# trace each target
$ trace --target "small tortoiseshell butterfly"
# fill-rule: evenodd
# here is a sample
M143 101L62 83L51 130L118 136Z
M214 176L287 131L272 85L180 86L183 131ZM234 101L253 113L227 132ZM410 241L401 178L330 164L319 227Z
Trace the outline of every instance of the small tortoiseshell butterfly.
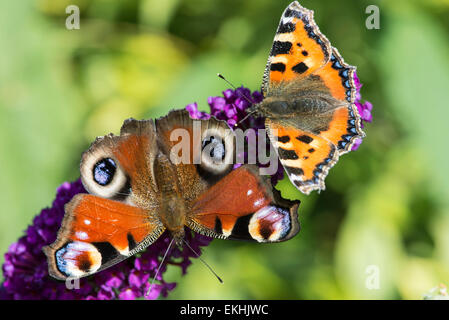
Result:
M299 201L294 202L282 199L277 191L272 188L269 178L258 175L258 166L246 165L232 170L235 145L235 136L225 122L212 118L208 120L192 120L186 110L171 111L167 116L155 121L128 119L122 126L120 136L109 135L98 138L82 156L80 167L82 182L89 194L78 194L65 206L65 215L55 242L44 248L48 261L50 275L58 279L83 277L105 269L148 247L167 229L171 234L176 244L181 245L184 238L185 227L208 236L223 239L248 240L262 242L276 242L288 240L299 232L297 212ZM201 158L198 165L193 162L194 152L188 154L189 160L175 164L171 161L170 154L183 137L173 140L172 132L181 128L188 133L188 150L195 150L195 143L200 142ZM200 125L198 142L192 138L195 134L194 121ZM212 144L213 148L205 149Z
M266 118L265 125L270 139L290 180L302 193L309 194L312 190L325 190L324 180L329 170L338 160L339 156L350 151L355 140L365 136L361 128L361 118L354 103L356 94L354 79L355 67L346 64L336 49L320 31L313 18L313 11L306 9L296 1L288 6L282 16L269 57L263 79L262 89L265 98L261 103L252 107L249 111Z

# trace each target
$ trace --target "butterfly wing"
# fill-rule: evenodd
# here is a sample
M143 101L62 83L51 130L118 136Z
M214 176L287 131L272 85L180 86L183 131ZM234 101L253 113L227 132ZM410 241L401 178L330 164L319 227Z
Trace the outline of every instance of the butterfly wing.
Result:
M176 163L175 167L182 195L187 202L191 201L195 199L212 185L226 175L232 170L234 161L235 139L232 131L225 122L212 118L205 120L195 120L190 118L189 113L185 110L173 110L166 116L156 121L156 128L158 135L160 149ZM205 147L210 147L209 152L205 152ZM173 157L174 152L178 158Z
M63 280L69 277L80 278L101 271L123 260L144 248L156 240L165 228L157 221L149 219L147 210L126 204L122 202L103 198L87 194L78 194L65 206L66 213L55 242L43 249L48 258L49 266L49 273L52 277Z
M334 144L321 136L299 129L297 125L284 124L280 124L267 118L266 123L270 139L276 147L279 158L291 182L302 192L307 194L314 189L324 189L324 179L328 173L329 169L337 162L339 155Z
M43 249L48 258L49 274L58 279L64 279L68 277L83 277L97 272L115 264L146 247L156 240L165 229L157 216L158 200L158 192L154 181L153 166L155 156L158 152L153 121L138 121L131 119L126 121L122 127L120 136L109 135L98 138L87 151L83 154L80 169L83 185L91 194L76 195L65 207L65 215L55 242Z
M184 196L188 209L186 224L189 228L199 233L213 237L224 239L252 240L262 242L271 242L282 241L292 238L299 230L299 224L297 220L297 209L300 202L292 202L282 199L272 187L267 177L259 176L257 166L246 165L234 170L233 165L235 145L235 137L233 132L224 121L220 121L214 118L207 120L192 120L184 109L170 112L168 116L155 121L161 147L166 146L165 153L178 152L176 146L182 141L178 138L185 129L185 137L189 137L187 150L191 150L187 163L178 163L176 167L178 178L182 182ZM194 141L201 141L200 145L195 148ZM216 145L211 149L205 148Z
M296 0L288 6L283 13L274 40L265 71L262 86L264 96L268 95L279 86L283 86L287 82L296 81L304 78L322 67L329 61L331 54L331 46L329 41L320 31L313 18L313 11L307 9L301 6Z
M356 99L356 88L354 78L356 68L345 63L343 59L336 48L332 48L332 53L331 58L324 67L316 71L314 75L319 77L324 84L325 88L329 89L331 96L336 100L335 107L331 112L332 116L325 131L320 131L320 135L334 144L337 148L339 154L341 155L350 151L356 139L365 137L365 135L361 128L361 118L354 103Z
M199 233L216 238L265 242L276 242L288 240L299 232L299 227L297 211L300 202L292 202L281 198L278 194L274 193L269 181L257 173L258 167L249 165L245 165L234 170L210 188L193 202L191 214L188 218L187 225L193 230Z
M339 156L350 151L356 139L365 137L361 127L361 118L354 104L356 93L354 78L355 68L345 63L338 50L332 47L313 20L313 12L302 7L295 1L289 5L283 14L268 61L263 83L266 98L260 107L261 113L268 118L266 126L270 138L290 179L301 192L308 194L314 190L321 190L325 189L324 180L330 169L337 161Z

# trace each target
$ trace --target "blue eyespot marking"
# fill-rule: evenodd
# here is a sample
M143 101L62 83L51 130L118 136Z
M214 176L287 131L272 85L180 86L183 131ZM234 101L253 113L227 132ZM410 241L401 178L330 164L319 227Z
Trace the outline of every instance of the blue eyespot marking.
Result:
M116 171L116 164L113 159L109 158L104 158L96 163L93 169L93 175L95 182L102 186L108 185L112 180Z
M60 271L67 276L69 276L69 274L67 270L67 263L65 259L63 258L65 254L67 251L66 247L63 247L57 251L56 252L55 257L56 255L56 263L59 271Z
M83 242L75 241L66 243L65 245L55 252L56 264L59 271L67 277L80 277L85 275L88 273L97 271L101 265L102 258L101 254L95 246L89 243Z

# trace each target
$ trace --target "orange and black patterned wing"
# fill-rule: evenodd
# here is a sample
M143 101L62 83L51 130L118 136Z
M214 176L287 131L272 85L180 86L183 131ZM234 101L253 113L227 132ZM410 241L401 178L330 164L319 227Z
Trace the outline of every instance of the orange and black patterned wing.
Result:
M291 182L303 193L307 194L316 189L325 190L324 180L330 169L338 160L339 155L336 146L324 137L300 129L296 126L282 125L267 119L266 124L269 137L274 145L281 163Z
M83 154L80 169L83 185L90 194L81 194L76 196L66 205L64 218L55 242L44 248L48 261L50 275L58 279L70 277L78 278L92 274L109 267L145 248L157 239L164 229L157 214L158 198L154 180L153 163L157 148L155 137L154 125L152 121L138 121L130 119L124 122L120 136L108 135L97 139L87 151Z
M270 138L290 179L301 192L308 194L314 190L325 190L324 180L330 169L337 161L339 156L350 151L356 139L365 137L361 127L361 118L354 103L356 98L356 88L354 80L355 67L346 64L337 49L333 48L313 20L313 12L302 7L295 1L288 6L282 17L269 58L263 84L265 99L258 108L259 113L267 118L266 125Z
M332 117L328 124L327 128L319 133L323 137L333 143L337 148L340 155L344 154L350 151L356 139L362 139L365 135L361 127L361 118L354 103L356 99L356 87L354 77L356 68L345 63L343 59L336 48L332 48L332 53L330 61L322 68L316 71L313 75L319 77L332 96L336 101L334 104L335 109L331 110Z
M313 18L313 11L304 8L296 1L290 4L285 10L276 33L265 71L262 85L262 89L265 96L272 94L278 88L287 85L292 82L299 81L324 66L330 60L332 47L327 39L320 31Z
M56 241L43 249L48 258L49 266L49 273L52 277L63 280L69 277L80 278L103 270L123 260L146 247L157 239L160 234L164 231L164 227L157 221L149 219L147 211L140 208L128 205L122 202L102 198L88 194L78 194L66 206L66 212Z
M263 242L276 242L288 240L298 233L299 227L297 212L299 201L292 202L281 198L277 191L271 187L270 182L258 174L258 167L250 165L245 165L234 170L210 188L192 203L192 211L187 220L187 226L197 232L212 237L224 239L243 240Z

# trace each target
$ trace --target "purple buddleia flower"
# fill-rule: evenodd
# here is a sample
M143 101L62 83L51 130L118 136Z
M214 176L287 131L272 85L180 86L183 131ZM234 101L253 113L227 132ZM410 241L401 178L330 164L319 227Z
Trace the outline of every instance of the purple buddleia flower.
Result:
M371 113L373 105L368 101L365 101L363 104L361 101L362 97L361 96L360 90L362 86L362 85L356 73L354 73L354 80L356 88L356 95L355 104L362 121L361 120L361 125L363 129L364 127L364 122L372 122L372 115ZM351 151L354 151L358 149L362 142L362 139L357 139L352 147Z
M193 103L186 106L186 109L189 113L192 118L197 119L202 119L206 120L210 118L210 114L206 113L207 112L202 112L198 110L198 107L196 103Z
M164 254L171 240L171 235L167 231L153 244L143 252L116 265L91 276L79 280L79 288L72 285L72 289L68 289L65 282L55 280L48 275L48 267L46 257L41 248L54 242L64 214L64 206L77 194L86 192L80 180L71 183L64 183L58 188L56 196L51 208L43 209L40 214L35 217L32 225L27 228L24 236L10 246L8 251L5 255L5 261L2 268L4 276L3 282L0 286L0 299L9 299L26 300L30 299L87 300L135 299L145 297L149 287L149 282L154 276ZM164 281L163 275L167 268L167 264L180 267L184 275L191 262L191 258L197 257L189 248L172 247L168 253L166 260L160 271L150 294L147 298L155 299L162 295L167 296L168 292L174 289L177 284ZM200 254L202 246L207 246L212 239L186 230L186 241Z

